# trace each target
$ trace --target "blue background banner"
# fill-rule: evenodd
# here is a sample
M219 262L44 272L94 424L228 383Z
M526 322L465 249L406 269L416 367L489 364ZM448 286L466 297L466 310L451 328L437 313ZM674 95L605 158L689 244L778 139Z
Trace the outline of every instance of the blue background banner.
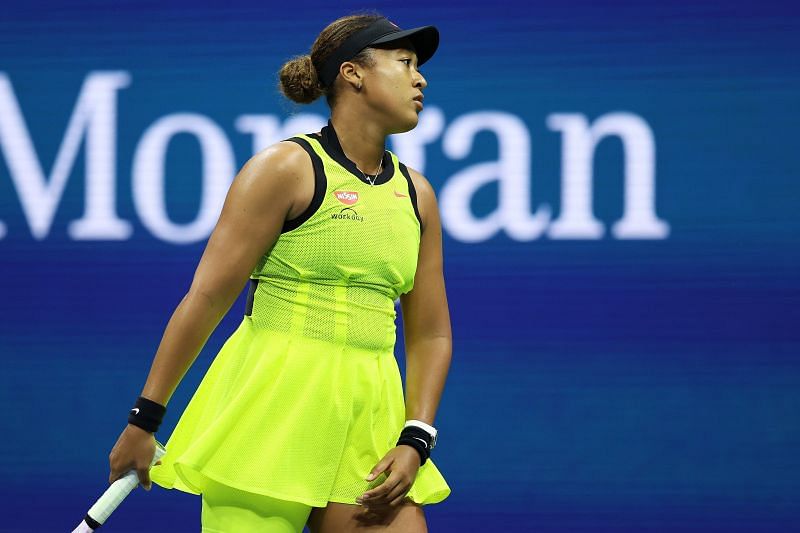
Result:
M6 434L0 445L0 498L6 511L1 531L70 531L107 484L109 453L142 386L167 321L187 290L233 175L254 152L295 133L315 131L329 115L323 102L300 107L279 96L276 73L286 59L305 52L327 22L362 8L376 8L404 28L435 23L443 35L440 50L422 70L429 84L418 129L392 138L388 147L429 179L438 193L444 231L445 271L454 332L453 362L436 422L441 434L434 459L454 491L445 502L425 508L431 531L787 531L800 529L800 314L800 180L800 154L794 138L800 118L799 10L765 2L553 3L372 4L305 2L302 6L231 1L217 6L124 1L14 5L0 15L0 398ZM109 521L108 531L197 531L200 518L200 498L155 487L149 494L137 489ZM219 348L241 320L245 301L240 297L208 342L173 397L160 438L165 440ZM397 357L404 369L401 334Z

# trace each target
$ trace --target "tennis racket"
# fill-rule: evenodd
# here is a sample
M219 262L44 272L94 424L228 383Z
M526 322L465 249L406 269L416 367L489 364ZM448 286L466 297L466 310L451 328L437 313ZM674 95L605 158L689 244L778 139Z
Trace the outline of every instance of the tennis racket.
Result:
M92 533L101 526L125 498L139 483L136 469L129 471L124 475L112 483L110 486L89 510L85 518L72 533ZM156 447L155 454L150 466L152 467L167 452L162 444L156 441Z

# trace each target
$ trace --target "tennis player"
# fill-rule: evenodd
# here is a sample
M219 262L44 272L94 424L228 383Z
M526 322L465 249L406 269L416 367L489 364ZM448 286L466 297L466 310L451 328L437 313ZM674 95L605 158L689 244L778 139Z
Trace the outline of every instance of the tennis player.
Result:
M301 134L269 147L252 157L234 179L189 289L167 324L145 385L110 456L110 482L134 467L145 489L152 483L201 495L201 527L208 532L300 532L307 523L312 532L382 531L427 532L423 505L441 502L451 490L430 457L438 433L433 424L451 361L451 329L442 270L441 229L436 198L428 180L384 148L387 135L409 131L417 125L427 81L417 68L433 56L439 41L439 31L431 25L404 31L379 14L360 14L337 19L319 34L309 54L289 60L280 71L280 90L294 102L309 103L324 95L332 113L328 124L318 132ZM154 437L174 390L246 283L249 287L244 319L219 351L166 444L166 456L148 472L154 452ZM406 391L395 358L395 301L400 298L406 345Z

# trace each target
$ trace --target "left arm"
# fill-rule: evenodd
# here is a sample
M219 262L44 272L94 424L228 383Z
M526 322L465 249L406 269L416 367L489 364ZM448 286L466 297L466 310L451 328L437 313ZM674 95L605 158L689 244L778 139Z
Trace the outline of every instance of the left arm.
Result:
M415 276L414 289L400 297L401 302L406 353L406 419L415 419L433 425L451 361L452 339L450 320L443 275L442 232L435 194L427 179L412 169L408 169L417 192L418 206L423 224L418 263Z
M452 348L451 328L443 275L442 246L442 235L437 203L433 189L425 178L409 167L409 172L417 193L418 207L422 221L422 234L413 290L400 297L402 310L406 355L406 419L416 419L433 426L434 420L450 365ZM400 505L413 484L420 465L420 456L414 448L400 444L388 452L371 471L365 480L370 481L382 472L387 471L391 474L382 484L366 492L355 501L360 504L370 506L388 505L395 507Z

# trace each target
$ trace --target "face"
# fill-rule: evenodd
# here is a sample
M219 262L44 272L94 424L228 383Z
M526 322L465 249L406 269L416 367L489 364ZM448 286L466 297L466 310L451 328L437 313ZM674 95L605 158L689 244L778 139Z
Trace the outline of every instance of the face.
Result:
M365 102L387 126L391 133L402 133L412 129L418 124L418 115L422 108L421 95L428 83L417 69L417 56L410 41L404 40L392 44L393 48L372 48L374 65L365 71L363 81Z

